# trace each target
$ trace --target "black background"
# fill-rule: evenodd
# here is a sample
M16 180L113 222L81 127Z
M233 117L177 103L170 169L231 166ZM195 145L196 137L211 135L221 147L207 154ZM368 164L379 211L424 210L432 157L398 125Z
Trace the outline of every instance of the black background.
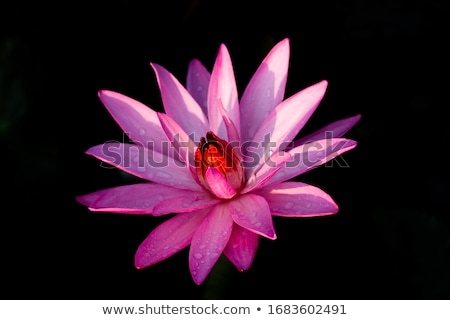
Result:
M445 299L450 298L450 179L446 152L450 135L449 122L445 112L448 107L448 4L444 1L374 1L366 0L243 2L245 1L192 1L139 2L133 1L28 5L24 3L2 4L0 24L0 131L2 176L1 207L1 252L2 297L10 299ZM307 133L333 121L361 113L362 119L346 136L359 142L358 147L343 156L349 167L318 168L297 179L316 185L329 193L341 208L336 216L311 219L274 219L278 240L262 239L251 270L241 274L226 260L221 260L203 286L196 286L189 275L187 249L158 264L143 270L134 269L134 253L140 243L165 218L92 213L75 201L75 196L134 181L117 170L100 168L100 162L83 153L89 147L111 140L122 140L122 132L96 96L99 89L110 89L126 94L161 112L162 106L154 74L148 63L155 62L165 67L184 83L189 61L197 57L211 71L220 44L224 43L230 51L240 95L261 61L274 44L286 37L290 39L291 55L286 97L325 78L330 85L321 104L302 132Z

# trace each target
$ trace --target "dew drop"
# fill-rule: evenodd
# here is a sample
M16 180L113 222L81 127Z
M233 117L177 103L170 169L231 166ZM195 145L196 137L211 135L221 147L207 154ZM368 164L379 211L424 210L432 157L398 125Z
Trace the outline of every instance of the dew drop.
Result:
M164 249L165 250L169 249L169 246L168 245L164 246L163 250Z
M307 203L306 206L307 208L311 208L312 204L311 203Z
M237 249L238 248L238 244L233 244L232 247L233 249Z
M204 249L206 246L202 244L202 245L199 246L200 249Z
M182 202L182 207L185 208L187 208L191 206L191 203L185 202L183 204Z
M194 256L194 258L199 260L200 259L204 256L200 253L195 253Z
M198 86L197 89L197 91L202 91L203 89L203 87L202 86Z
M284 209L289 209L293 208L294 204L295 203L289 202L287 203L286 203L284 207L286 208Z
M139 131L139 135L143 136L144 135L146 134L146 130L142 128L140 128Z

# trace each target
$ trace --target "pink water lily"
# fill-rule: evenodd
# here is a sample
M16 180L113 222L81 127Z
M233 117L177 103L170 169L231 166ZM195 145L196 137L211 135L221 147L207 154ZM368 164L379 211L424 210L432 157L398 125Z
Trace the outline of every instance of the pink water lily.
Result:
M239 99L231 60L226 45L221 45L211 73L196 59L190 62L185 88L166 68L151 62L160 90L165 113L159 113L131 98L116 92L104 90L99 92L99 97L118 124L134 143L110 142L90 148L88 154L149 182L120 186L91 193L76 198L92 211L134 214L149 214L155 216L174 214L150 233L137 250L135 260L136 268L147 267L167 258L189 245L189 267L194 281L201 285L222 253L241 271L249 269L255 256L260 236L270 239L276 238L272 216L295 217L308 217L330 215L338 212L338 206L329 195L317 187L296 181L287 181L330 160L355 147L357 142L340 137L359 121L358 115L335 122L313 133L293 141L317 107L326 92L327 81L321 81L283 100L289 63L289 39L284 39L275 45L262 62Z

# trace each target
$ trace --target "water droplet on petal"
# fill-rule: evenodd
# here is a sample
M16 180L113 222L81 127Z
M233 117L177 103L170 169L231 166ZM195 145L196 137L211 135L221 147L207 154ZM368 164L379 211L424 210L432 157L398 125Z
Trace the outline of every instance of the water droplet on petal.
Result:
M139 129L139 134L142 136L146 134L146 130L142 128Z
M285 209L291 209L294 205L294 203L290 202L289 202L285 204Z
M311 208L312 204L311 203L307 203L306 206L307 208Z
M200 259L204 256L200 253L195 253L194 256L194 258L199 259Z
M168 245L164 246L163 250L164 249L165 250L169 249L169 246Z
M182 207L185 208L189 208L191 205L191 203L185 202L183 204L182 202Z

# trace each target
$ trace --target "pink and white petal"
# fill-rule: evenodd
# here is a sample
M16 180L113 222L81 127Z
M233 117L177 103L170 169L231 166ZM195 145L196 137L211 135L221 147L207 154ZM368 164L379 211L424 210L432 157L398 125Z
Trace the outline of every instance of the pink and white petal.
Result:
M292 140L303 127L317 107L325 93L328 82L324 80L303 90L291 97L285 100L274 109L264 121L256 133L253 140L259 146L255 149L255 153L259 158L259 164L251 168L247 168L247 176L259 169L263 163L266 154L276 153L278 149L287 143L290 143ZM273 143L267 143L269 139Z
M188 69L186 85L187 90L200 106L205 115L207 115L207 108L208 90L211 74L198 59L193 59L189 64Z
M162 200L154 208L153 215L156 216L172 213L190 212L210 207L220 202L221 200L213 196L209 192L186 191L183 194Z
M217 204L204 219L202 223L195 232L192 239L189 255L189 264L191 273L194 280L197 284L201 284L208 275L226 246L232 232L233 222L225 204Z
M172 158L152 150L144 148L138 145L114 142L95 146L87 150L86 153L95 157L107 164L115 166L124 171L143 179L155 182L167 186L182 189L201 191L202 187L193 179L191 173L186 169L186 165Z
M292 155L287 152L279 151L272 155L262 166L257 172L252 174L247 180L246 184L244 188L241 192L243 194L250 192L255 189L259 188L274 175L278 172L287 161L291 160Z
M167 258L186 247L191 241L194 233L201 224L203 220L209 211L207 210L200 210L200 211L178 214L164 222L151 232L138 248L135 257L135 266L140 269L150 266Z
M284 96L287 77L290 51L289 40L285 39L275 45L264 59L251 79L244 92L240 101L241 129L242 141L251 141L258 128L277 105L282 101Z
M234 223L232 232L228 243L223 252L226 257L234 264L239 271L248 270L252 264L258 245L259 239L259 235L247 229L243 228Z
M137 184L127 185L115 187L97 191L86 195L80 196L76 198L79 202L87 206L91 211L100 212L126 213L129 214L152 214L156 205L161 201L185 194L197 194L197 191L191 191L173 188L158 184L150 183L139 183Z
M102 102L115 120L131 140L142 145L143 146L148 147L158 152L162 152L162 142L166 139L155 111L138 101L119 93L107 90L103 90L98 92L99 97Z
M164 108L168 116L175 120L188 135L194 134L194 141L199 141L201 136L203 136L209 129L209 124L207 119L201 108L191 95L189 93L171 73L161 66L155 63L150 63L155 72L160 89Z
M271 214L267 201L261 196L254 194L244 194L228 202L228 206L231 216L236 224L255 233L271 239L276 239L276 237Z
M285 182L273 186L264 188L255 193L263 197L264 197L269 205L272 215L290 217L309 217L329 215L338 212L338 206L330 196L322 190L316 187L304 183L296 182Z
M266 181L264 185L260 185L260 187L276 184L293 178L328 162L346 152L351 150L356 147L357 142L349 139L341 138L334 139L325 139L309 143L295 148L288 151L292 156L291 160L285 163L270 179Z
M239 135L239 131L235 125L227 112L224 108L221 101L219 101L218 106L218 114L222 119L222 121L225 126L226 135L222 138L227 141L229 143L236 144L240 145L241 140ZM239 154L240 155L241 154L240 149L241 148L235 148L235 149Z
M219 111L219 105L220 101L238 130L240 130L240 115L237 88L232 63L226 46L222 44L220 47L213 69L210 80L208 92L208 117L210 125L210 129L219 137L225 137L226 131L225 126L222 122L222 118Z
M228 181L226 177L224 177L215 167L209 166L205 174L205 178L207 182L209 187L216 197L223 199L229 199L236 195L236 191L231 185Z
M171 118L167 115L162 113L157 113L159 120L168 140L174 148L174 150L179 157L181 162L193 164L195 151L197 147L195 143L189 135Z
M322 128L316 131L293 142L291 149L301 145L311 142L324 139L337 138L341 137L355 125L360 121L361 115L358 115L340 120L337 121L325 126Z

